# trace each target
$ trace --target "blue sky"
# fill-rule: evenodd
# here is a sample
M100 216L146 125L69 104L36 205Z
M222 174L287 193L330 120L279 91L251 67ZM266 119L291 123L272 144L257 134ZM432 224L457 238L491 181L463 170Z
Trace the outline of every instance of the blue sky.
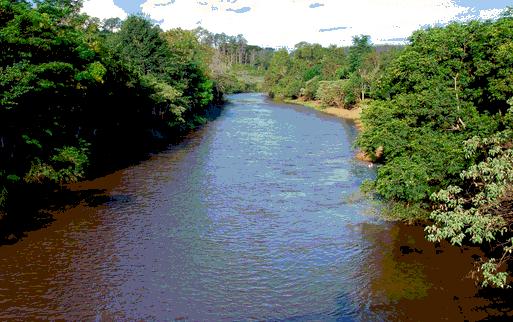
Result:
M397 43L408 37L415 30L422 26L447 23L454 20L487 19L496 17L502 9L509 5L513 5L513 1L493 0L482 1L468 0L139 0L135 1L123 0L85 0L83 11L98 18L117 17L124 18L129 14L141 12L158 21L164 30L178 27L190 29L200 26L216 33L224 32L231 35L242 34L253 44L275 47L287 46L291 47L302 40L314 43L344 45L350 44L353 35L368 34L374 43Z

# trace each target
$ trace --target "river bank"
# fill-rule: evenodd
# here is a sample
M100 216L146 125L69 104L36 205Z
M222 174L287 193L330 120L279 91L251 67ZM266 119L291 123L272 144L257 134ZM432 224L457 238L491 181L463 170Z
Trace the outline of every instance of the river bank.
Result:
M363 130L363 126L361 122L361 112L367 105L364 103L359 104L355 107L351 109L346 109L334 107L324 107L319 100L305 100L298 98L300 99L285 99L284 102L292 104L301 105L308 107L313 108L319 111L345 119L354 121L356 126L360 131Z

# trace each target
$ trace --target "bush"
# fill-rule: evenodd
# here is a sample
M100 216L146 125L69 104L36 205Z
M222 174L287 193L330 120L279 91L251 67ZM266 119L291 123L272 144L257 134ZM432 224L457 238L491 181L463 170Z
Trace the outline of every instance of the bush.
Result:
M284 97L295 99L299 97L300 95L301 90L304 84L304 82L300 79L291 79L287 81L286 82L284 87L283 85L283 91L282 93Z
M349 79L344 83L342 89L344 96L343 103L346 108L351 108L360 100L360 96L362 87L362 81L361 77L357 74L353 73Z
M347 81L348 80L338 80L336 81L320 81L318 85L318 89L315 95L321 102L323 105L328 106L344 107L344 98L345 96L344 91L344 87Z
M316 98L316 94L318 90L320 81L320 76L316 76L311 79L305 83L305 86L301 89L300 94L301 96L307 100L313 100Z
M511 146L512 131L508 130L487 138L475 137L465 142L465 152L468 159L476 158L483 161L473 165L461 173L463 183L458 186L453 185L432 194L431 199L438 205L431 214L434 224L426 228L429 240L435 242L445 239L456 245L461 245L467 241L477 244L497 242L503 253L498 261L493 258L481 264L481 270L483 275L482 286L506 287L508 273L499 270L509 259L509 254L513 249L513 238L504 241L512 221L511 215L513 208L513 150Z

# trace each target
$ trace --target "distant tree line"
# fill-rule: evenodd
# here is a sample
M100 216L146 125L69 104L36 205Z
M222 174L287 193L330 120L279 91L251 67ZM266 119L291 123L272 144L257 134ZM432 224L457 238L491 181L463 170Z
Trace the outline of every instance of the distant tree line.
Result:
M270 95L277 98L286 99L320 100L324 106L334 106L352 108L359 102L373 95L379 75L396 54L400 51L402 47L389 45L377 46L372 46L369 35L354 36L352 47L339 47L335 46L323 47L318 44L311 44L304 42L297 44L292 52L282 49L274 55L266 74L265 87Z
M264 48L253 45L248 45L248 42L242 34L235 36L230 36L223 33L220 34L212 33L200 27L194 30L198 36L201 43L215 49L220 60L227 64L241 64L263 69L267 69L274 50L273 48Z
M212 76L216 81L222 91L228 93L263 91L263 78L272 58L274 52L274 48L264 48L248 44L247 40L242 35L230 36L223 33L219 34L210 32L200 27L194 30L202 45L211 50L211 58L209 63Z

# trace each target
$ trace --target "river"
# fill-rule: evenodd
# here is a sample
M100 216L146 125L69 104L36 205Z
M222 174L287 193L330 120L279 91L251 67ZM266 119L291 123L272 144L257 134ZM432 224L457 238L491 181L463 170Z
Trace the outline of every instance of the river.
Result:
M478 249L462 249L426 243L421 228L383 222L375 216L381 206L359 194L359 185L375 176L375 168L354 159L352 144L357 134L354 124L307 108L274 103L261 94L232 95L218 118L187 136L182 142L135 165L92 181L70 186L80 201L55 214L56 220L48 227L30 233L21 241L13 245L0 247L0 320L144 320L237 321L260 320L283 321L352 321L413 320L418 321L480 319L503 312L491 310L492 301L479 296L472 280L466 277L472 266L472 255L479 255Z

